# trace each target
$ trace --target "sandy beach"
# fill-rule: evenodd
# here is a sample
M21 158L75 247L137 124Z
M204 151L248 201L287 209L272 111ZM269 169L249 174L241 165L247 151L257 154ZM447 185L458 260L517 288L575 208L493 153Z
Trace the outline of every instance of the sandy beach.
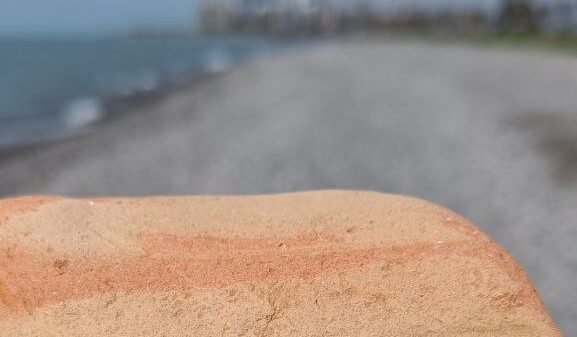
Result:
M529 50L501 50L461 45L441 45L415 41L365 40L327 43L247 63L223 75L216 76L191 89L179 91L154 104L123 115L88 134L55 144L12 153L0 159L0 195L34 194L95 195L236 194L272 193L316 189L362 189L405 194L429 199L468 217L520 260L558 324L567 336L577 335L577 293L573 282L577 277L577 113L577 57Z

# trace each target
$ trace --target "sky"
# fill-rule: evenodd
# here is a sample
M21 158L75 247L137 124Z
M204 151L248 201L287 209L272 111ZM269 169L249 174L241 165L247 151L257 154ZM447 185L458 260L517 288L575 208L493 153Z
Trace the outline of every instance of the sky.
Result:
M0 0L0 34L82 34L119 32L146 25L162 26L169 25L182 25L191 23L197 0Z

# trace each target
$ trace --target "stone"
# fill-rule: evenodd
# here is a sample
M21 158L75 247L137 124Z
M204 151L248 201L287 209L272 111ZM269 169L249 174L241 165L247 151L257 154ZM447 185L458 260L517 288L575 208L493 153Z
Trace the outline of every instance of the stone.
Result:
M431 203L413 198L368 192L324 191L279 195L228 197L68 198L60 197L25 197L0 201L0 330L4 336L321 336L561 336L521 267L501 248L461 216Z

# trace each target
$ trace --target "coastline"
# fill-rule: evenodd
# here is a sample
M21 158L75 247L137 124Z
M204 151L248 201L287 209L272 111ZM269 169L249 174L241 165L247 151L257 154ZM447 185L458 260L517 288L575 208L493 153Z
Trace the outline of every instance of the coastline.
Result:
M93 38L78 40L65 38L34 40L0 40L0 47L12 51L0 57L0 72L6 72L0 84L0 152L12 152L17 148L35 146L44 142L49 143L88 132L114 115L146 104L214 73L224 72L236 64L283 50L293 45L293 41L274 41L266 38L247 36L200 36L192 38L165 40L149 38ZM32 71L20 59L41 64ZM111 54L99 54L102 49L111 48Z
M29 170L46 173L59 171L67 165L66 158L73 158L78 154L85 154L95 152L123 141L130 140L131 136L141 135L148 130L153 130L160 120L169 119L165 115L166 110L164 106L171 100L198 95L197 90L213 83L242 64L251 60L236 63L225 72L206 73L189 77L178 85L163 86L154 91L139 94L128 99L117 100L108 102L109 107L104 117L96 122L68 133L63 133L50 139L46 139L36 142L22 143L8 147L0 148L0 195L6 196L22 194L36 194L28 192L14 192L24 185L37 189L41 181L36 181ZM35 162L43 162L41 167L34 167Z
M126 115L138 113L142 109L151 105L156 105L160 103L168 97L175 95L181 92L194 90L199 85L205 82L222 75L221 73L207 73L188 76L178 83L169 83L160 86L154 90L139 92L132 95L121 97L111 97L102 101L105 108L101 118L85 126L70 130L53 136L27 142L21 142L8 145L0 145L0 166L4 162L20 155L35 151L41 151L65 143L74 141L93 133L96 133L109 124L114 123Z

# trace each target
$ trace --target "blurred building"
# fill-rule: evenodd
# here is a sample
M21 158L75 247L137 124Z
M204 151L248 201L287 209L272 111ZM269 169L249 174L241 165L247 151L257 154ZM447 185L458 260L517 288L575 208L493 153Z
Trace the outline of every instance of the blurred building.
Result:
M233 18L236 9L235 2L237 1L225 0L207 0L202 3L198 17L199 24L198 26L198 30L206 33L225 33L230 31L233 27Z
M207 0L201 6L199 22L201 31L211 33L218 33L230 31L238 32L275 34L286 35L334 34L352 21L353 16L362 19L358 14L350 11L345 11L342 6L336 4L331 0L221 0L217 1ZM369 14L364 12L365 17Z

